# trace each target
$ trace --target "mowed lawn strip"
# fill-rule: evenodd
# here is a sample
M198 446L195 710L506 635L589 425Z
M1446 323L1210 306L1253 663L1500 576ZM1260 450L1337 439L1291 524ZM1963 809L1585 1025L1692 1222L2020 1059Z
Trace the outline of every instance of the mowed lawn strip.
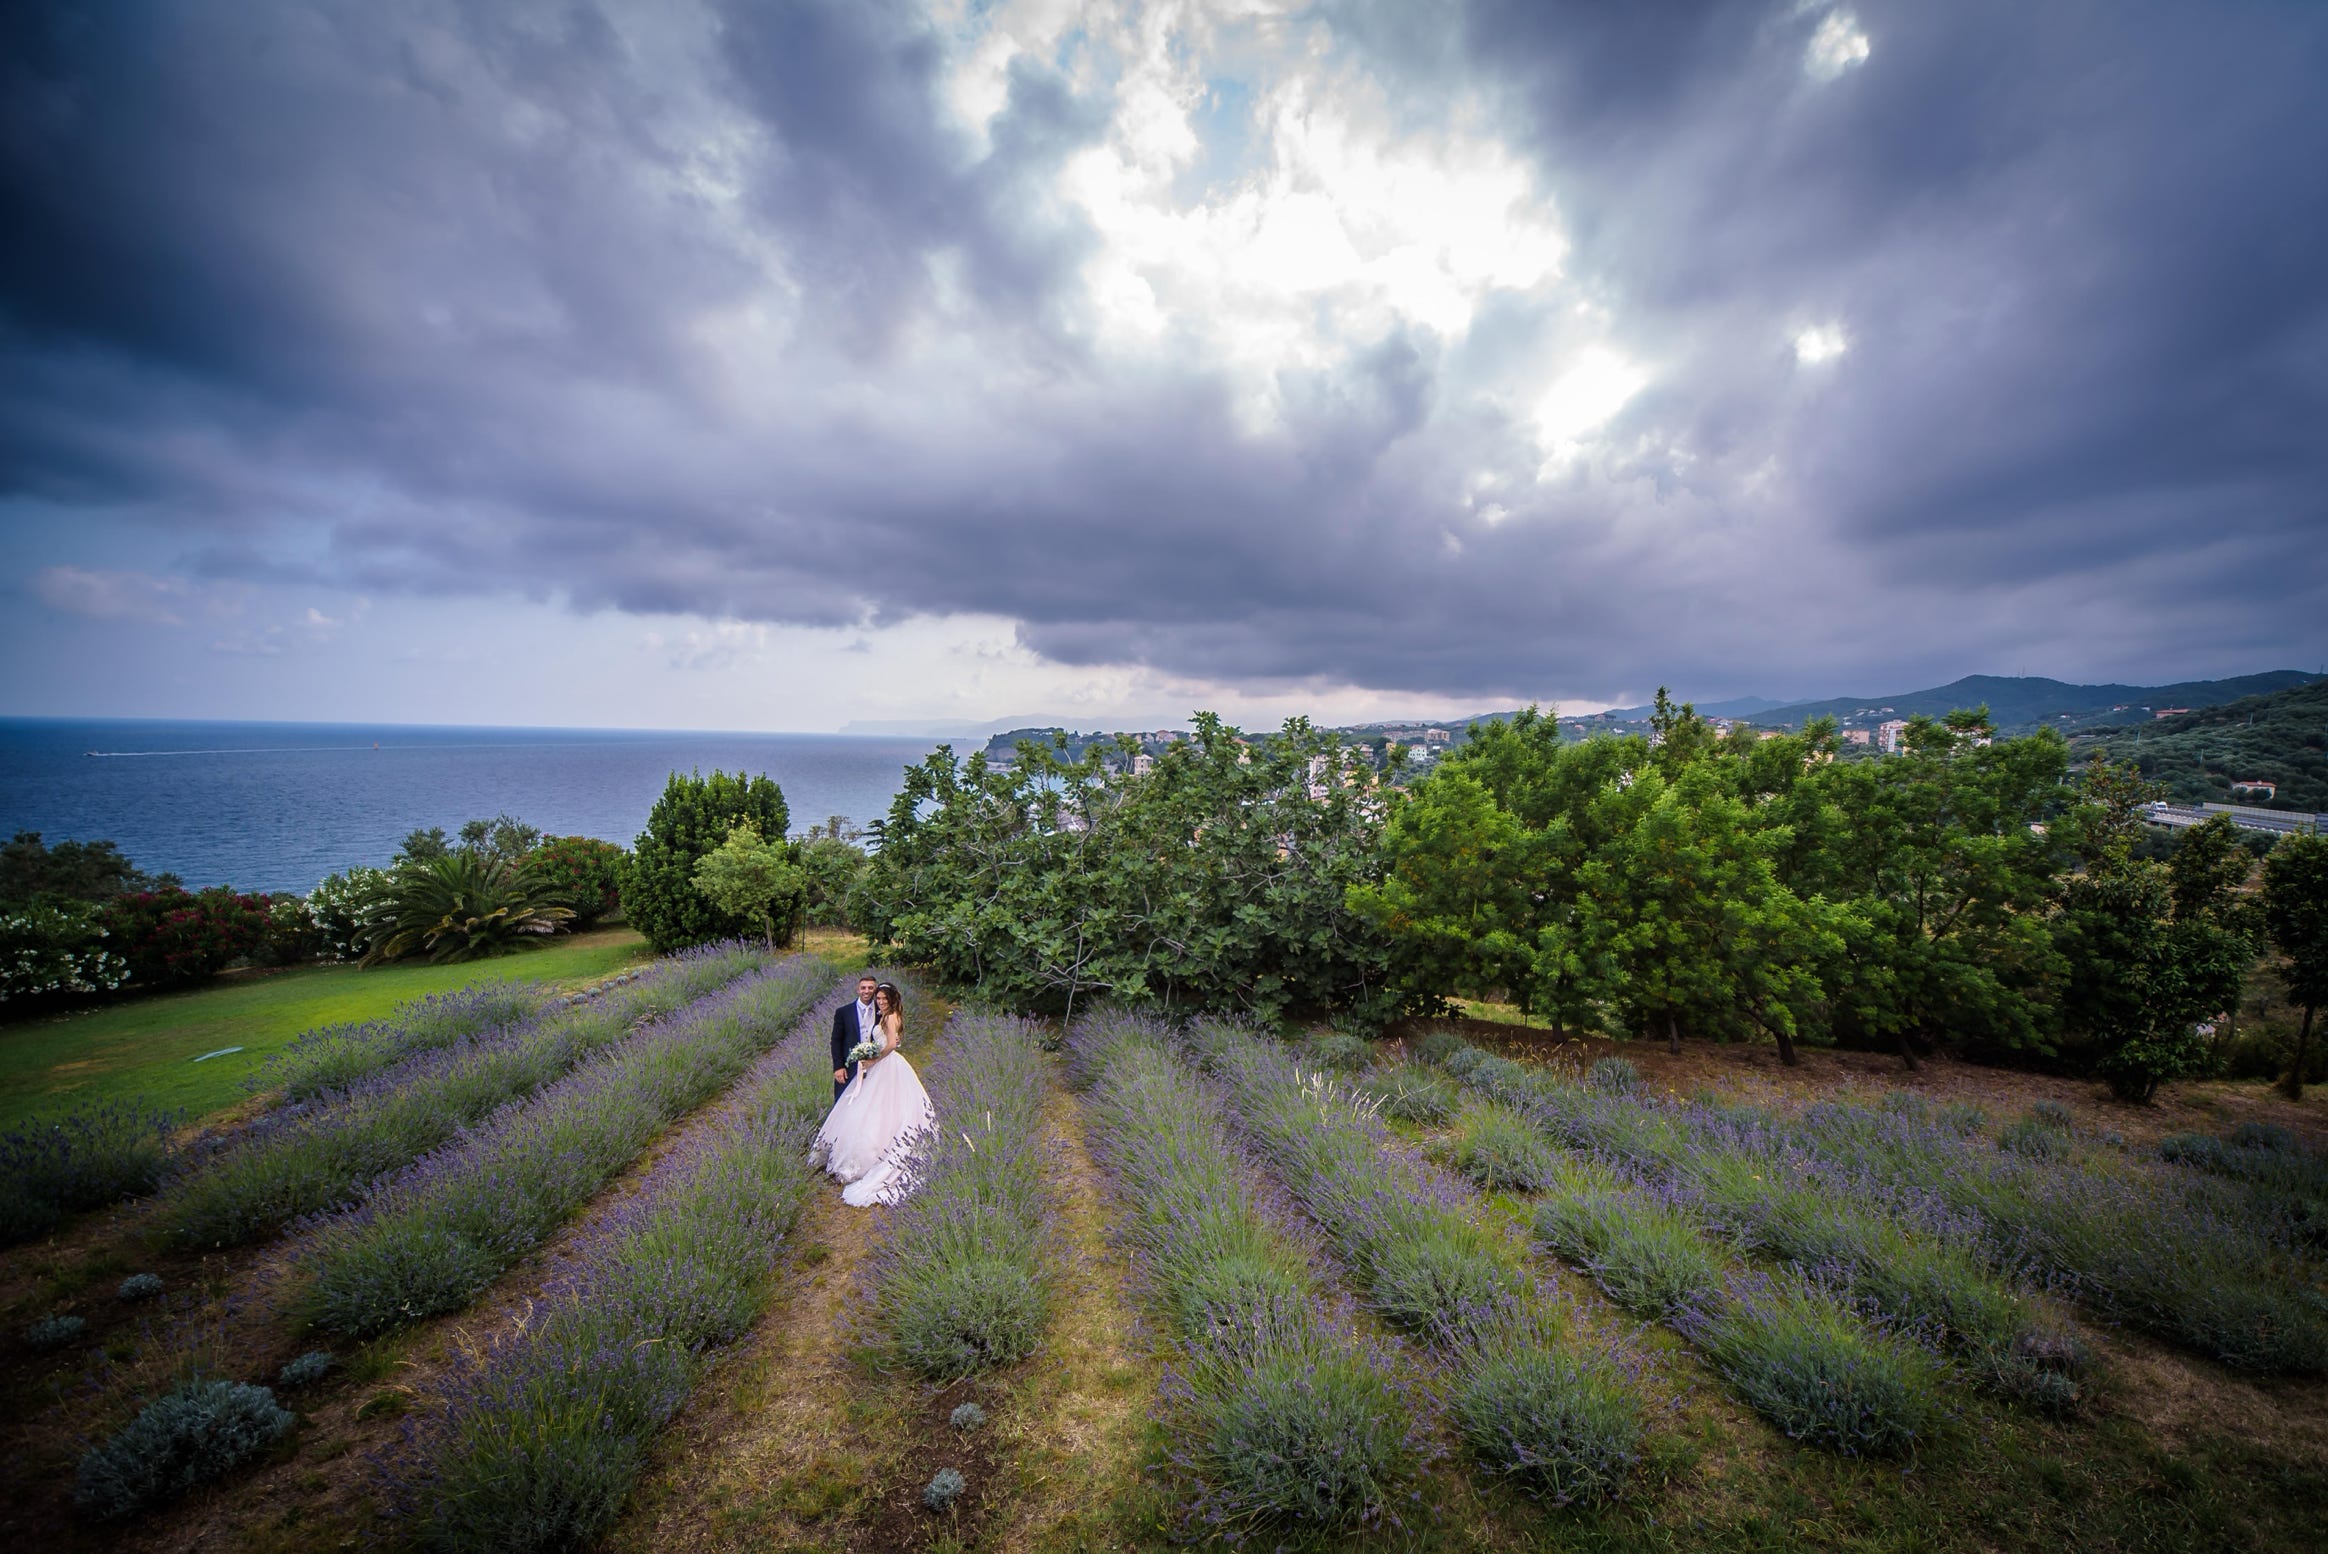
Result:
M640 1471L653 1436L690 1395L717 1351L750 1327L776 1289L771 1275L816 1179L806 1151L831 1099L823 1006L846 999L854 983L833 988L744 1079L716 1116L694 1127L623 1203L579 1239L521 1322L469 1353L432 1390L417 1431L399 1456L397 1496L422 1547L458 1551L535 1551L585 1544L614 1520Z
M317 1027L379 1019L407 1000L491 981L539 981L559 989L606 978L653 957L635 930L611 928L545 941L540 947L493 959L452 965L330 966L298 967L125 1002L70 1015L32 1019L0 1028L0 1127L97 1099L133 1099L199 1119L242 1102L267 1057ZM243 1050L196 1063L196 1058L231 1047Z
M321 1330L364 1339L462 1306L569 1217L672 1122L722 1092L785 1033L826 986L831 970L815 957L795 956L697 1003L582 1066L554 1085L426 1158L362 1207L318 1224L301 1248L296 1314Z

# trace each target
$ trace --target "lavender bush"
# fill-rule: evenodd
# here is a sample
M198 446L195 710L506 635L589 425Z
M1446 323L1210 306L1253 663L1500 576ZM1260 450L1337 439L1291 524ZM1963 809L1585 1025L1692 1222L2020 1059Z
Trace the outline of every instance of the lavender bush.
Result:
M1997 1145L2002 1150L2038 1161L2060 1161L2068 1159L2072 1151L2070 1137L2065 1130L2033 1115L2027 1115L2004 1126L1997 1135Z
M1748 1405L1794 1439L1846 1455L1891 1456L1908 1452L1938 1418L1935 1371L1919 1347L1873 1335L1838 1305L1828 1290L1802 1275L1783 1273L1737 1273L1676 1315L1675 1327L1695 1342Z
M1694 1216L1652 1192L1625 1185L1605 1171L1580 1162L1561 1161L1535 1221L1535 1236L1551 1253L1585 1270L1617 1306L1644 1318L1667 1321L1721 1281L1724 1260L1699 1228Z
M1636 1389L1620 1356L1587 1352L1547 1310L1531 1302L1532 1285L1514 1247L1482 1225L1462 1190L1396 1149L1364 1099L1325 1075L1299 1071L1283 1047L1246 1028L1199 1021L1186 1038L1226 1088L1236 1120L1332 1243L1363 1297L1386 1321L1435 1347L1446 1369L1451 1418L1480 1470L1555 1500L1584 1492L1597 1499L1618 1492L1637 1457L1643 1431ZM1520 1406L1512 1391L1522 1381L1537 1389Z
M408 1519L422 1548L453 1551L544 1551L587 1543L613 1519L635 1480L653 1435L687 1399L717 1349L745 1331L767 1302L772 1271L816 1178L805 1153L830 1099L822 1011L817 1009L759 1062L715 1121L658 1163L637 1193L578 1244L536 1304L532 1318L456 1369L393 1460L391 1504Z
M954 1503L967 1488L966 1478L954 1468L941 1468L923 1489L922 1500L925 1508L940 1513L950 1511Z
M0 1245L10 1245L46 1234L69 1215L156 1190L171 1164L170 1141L181 1120L176 1114L137 1103L101 1102L78 1108L60 1116L29 1121L0 1134Z
M305 1280L295 1305L306 1322L350 1337L369 1337L461 1306L578 1209L673 1120L729 1087L826 988L827 969L803 955L791 958L683 1011L585 1064L523 1106L507 1108L479 1128L426 1158L362 1207L319 1223L298 1261Z
M263 1064L250 1081L254 1091L278 1091L285 1102L304 1102L341 1090L419 1053L433 1051L532 1016L548 1001L548 989L532 982L487 982L468 988L407 1001L381 1020L323 1027L302 1035Z
M1115 1225L1175 1346L1158 1402L1170 1466L1189 1495L1183 1512L1190 1528L1236 1538L1254 1532L1331 1533L1388 1519L1427 1456L1422 1410L1401 1386L1387 1357L1356 1337L1325 1305L1304 1254L1280 1226L1261 1196L1259 1172L1231 1141L1215 1103L1166 1049L1164 1028L1153 1020L1112 1012L1081 1022L1069 1037L1072 1068L1092 1117L1094 1149L1117 1188Z
M188 1381L146 1406L128 1426L84 1455L78 1467L73 1501L84 1513L101 1520L121 1517L222 1475L261 1452L296 1423L294 1415L278 1406L267 1388L215 1379Z
M329 1106L278 1112L193 1165L167 1196L159 1220L161 1234L180 1245L230 1246L272 1237L299 1218L359 1202L383 1179L492 1114L628 1040L644 1024L670 1015L766 962L757 949L732 943L709 946L667 959L634 984L585 1003L548 1008L527 1021L457 1037L435 1051L421 1052L331 1093Z
M2173 1134L2159 1141L2160 1158L2203 1172L2328 1202L2328 1157L2303 1149L2289 1129L2243 1122L2226 1139L2198 1133Z
M72 1314L52 1314L33 1321L25 1330L24 1337L27 1346L37 1352L46 1352L61 1348L79 1339L87 1330L86 1318Z
M1589 1070L1588 1081L1594 1088L1611 1095L1632 1095L1641 1092L1640 1076L1634 1065L1624 1058L1608 1057L1596 1061Z
M1551 1171L1551 1151L1540 1133L1516 1113L1500 1105L1474 1102L1457 1115L1447 1147L1447 1160L1464 1176L1486 1190L1531 1192L1548 1183Z
M313 1384L334 1368L337 1359L327 1350L309 1350L285 1363L278 1373L276 1384L278 1388L289 1390Z
M1053 1292L1046 1272L1048 1201L1040 1109L1048 1078L1037 1027L1005 1016L962 1013L949 1022L941 1055L926 1077L940 1126L920 1144L912 1164L914 1191L884 1222L867 1265L867 1284L894 1352L909 1368L934 1379L952 1379L1020 1359L1033 1352L1049 1312Z

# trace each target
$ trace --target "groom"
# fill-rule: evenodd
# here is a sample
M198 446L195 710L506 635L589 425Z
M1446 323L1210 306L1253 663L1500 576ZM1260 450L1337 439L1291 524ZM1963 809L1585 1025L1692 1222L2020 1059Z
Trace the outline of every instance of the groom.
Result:
M831 1037L831 1054L834 1065L834 1096L836 1101L854 1076L857 1066L848 1062L848 1053L862 1042L874 1039L876 1020L874 1001L877 980L869 971L858 978L856 1002L836 1009L833 1017Z

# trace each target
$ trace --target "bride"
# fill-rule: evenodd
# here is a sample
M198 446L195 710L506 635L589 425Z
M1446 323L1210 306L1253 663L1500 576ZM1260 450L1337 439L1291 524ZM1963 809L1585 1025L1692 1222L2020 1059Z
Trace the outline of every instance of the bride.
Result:
M902 997L896 985L884 981L874 991L878 1053L864 1059L818 1131L809 1158L846 1186L842 1197L851 1207L893 1202L910 1190L910 1156L920 1139L934 1124L934 1110L917 1074L898 1050L902 1036Z

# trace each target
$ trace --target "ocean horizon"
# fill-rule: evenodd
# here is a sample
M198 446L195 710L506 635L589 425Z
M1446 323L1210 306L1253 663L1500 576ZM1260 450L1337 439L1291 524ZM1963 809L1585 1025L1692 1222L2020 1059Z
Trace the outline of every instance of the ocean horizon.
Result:
M858 829L886 813L907 768L946 740L906 736L257 721L0 717L0 832L38 831L47 842L112 840L143 870L177 873L191 889L227 883L241 890L307 892L324 876L352 866L385 864L409 831L507 813L554 835L586 835L631 846L672 771L764 772L781 786L796 833L836 817Z

